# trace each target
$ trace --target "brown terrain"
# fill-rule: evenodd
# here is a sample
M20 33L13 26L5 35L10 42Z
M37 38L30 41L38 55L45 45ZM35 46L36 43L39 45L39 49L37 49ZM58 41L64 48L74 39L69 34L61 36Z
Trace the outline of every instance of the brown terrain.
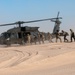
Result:
M6 47L0 46L0 75L75 75L75 44L74 42L72 43L49 43L38 45L40 44L36 45L22 46L10 47Z

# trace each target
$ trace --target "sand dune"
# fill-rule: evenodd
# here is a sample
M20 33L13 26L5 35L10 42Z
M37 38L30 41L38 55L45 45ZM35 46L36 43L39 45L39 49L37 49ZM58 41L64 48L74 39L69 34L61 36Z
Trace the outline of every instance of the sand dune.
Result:
M49 43L47 44L36 45L28 46L8 47L1 47L0 50L0 75L75 75L75 43Z

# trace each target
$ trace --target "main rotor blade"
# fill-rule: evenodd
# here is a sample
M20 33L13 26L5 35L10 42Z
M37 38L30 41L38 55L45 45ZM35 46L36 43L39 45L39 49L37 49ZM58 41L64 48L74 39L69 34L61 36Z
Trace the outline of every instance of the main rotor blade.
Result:
M11 25L15 25L17 23L12 23L8 24L4 24L0 25L1 26L6 26Z
M14 22L16 23L4 24L0 25L1 26L8 26L17 24L21 24L20 25L24 23L32 23L37 22L46 21L54 19L58 19L56 18L50 18L46 19L43 19L30 21L25 21L27 22L22 21ZM60 19L62 19L62 17L57 17Z
M60 13L61 12L58 12L57 17L58 18Z
M47 18L49 19L44 19L38 20L30 21L22 22L25 23L31 23L35 22L46 21L54 19L58 19L56 18ZM62 19L62 17L59 17L59 19Z

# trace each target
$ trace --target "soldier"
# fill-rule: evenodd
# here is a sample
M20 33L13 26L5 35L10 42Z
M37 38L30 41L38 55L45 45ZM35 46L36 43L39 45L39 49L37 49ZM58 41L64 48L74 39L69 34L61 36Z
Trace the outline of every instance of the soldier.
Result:
M73 38L75 42L75 35L73 30L71 29L70 28L71 35L71 39L70 37L72 43L73 39L72 41Z
M62 41L60 37L59 30L57 30L56 35L56 43L59 38L61 43Z
M37 41L37 38L35 34L34 36L34 41L35 45Z
M31 38L29 34L27 34L27 39L29 45L31 41Z
M64 42L66 42L67 41L68 43L68 39L65 37L69 35L68 33L62 30L62 31L64 38Z
M48 31L48 41L51 42L52 42L52 37L50 33Z
M38 38L39 44L41 44L40 39L40 33L38 33Z
M43 43L44 43L45 37L43 31L42 33L42 38L41 36L42 42Z
M6 39L7 45L8 46L10 46L10 38L8 38Z

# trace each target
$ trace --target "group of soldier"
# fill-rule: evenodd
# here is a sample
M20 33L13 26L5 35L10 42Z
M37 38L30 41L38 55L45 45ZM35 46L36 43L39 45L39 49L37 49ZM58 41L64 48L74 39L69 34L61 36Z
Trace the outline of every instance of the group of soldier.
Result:
M42 33L40 34L39 32L37 38L35 35L33 40L29 34L27 34L27 43L30 44L32 43L32 39L36 45L37 42L39 42L40 45L42 41L43 44L45 40L48 40L50 42L54 42L52 40L52 36L48 31L47 36L47 37L46 39L44 33ZM62 29L62 33L61 31L64 41L64 42L73 42L73 39L75 42L75 35L73 30L71 28L70 31L70 41L67 39L67 36L69 36L68 32L67 32L63 30ZM59 38L60 42L62 42L61 35L57 29L57 32L54 34L56 39L56 41L57 43Z
M33 41L36 45L37 40L38 41L40 45L42 41L43 44L45 40L45 38L44 33L39 34L41 33L39 32L38 33L38 34L37 38L34 34L34 36L32 36L28 34L27 35L27 42L28 44L32 44Z
M70 30L70 42L73 42L73 39L75 42L75 35L73 30L71 28ZM66 32L63 30L62 29L62 34L64 38L64 42L69 42L69 39L68 41L67 36L69 36L68 32ZM56 36L56 43L59 38L60 42L62 42L59 31L57 29Z

